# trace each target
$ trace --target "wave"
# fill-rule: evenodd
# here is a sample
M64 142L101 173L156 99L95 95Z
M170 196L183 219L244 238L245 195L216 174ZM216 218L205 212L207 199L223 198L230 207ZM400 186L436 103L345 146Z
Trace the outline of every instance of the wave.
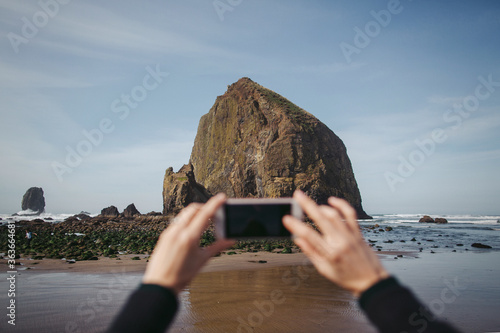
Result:
M47 222L51 222L56 223L61 222L68 218L79 213L66 213L60 214L46 213L42 213L38 215L32 215L37 213L36 212L28 210L24 211L17 212L17 217L9 214L0 214L0 224L5 224L9 221L15 221L28 220L41 219ZM91 216L96 216L96 214L87 214Z
M430 215L435 218L437 217L446 218L450 224L454 223L473 224L487 224L496 225L500 224L500 216L496 215L473 215L469 214L459 215L453 215L449 214L437 215ZM371 222L375 222L396 223L418 223L419 219L425 215L429 214L376 214L372 216L375 219Z

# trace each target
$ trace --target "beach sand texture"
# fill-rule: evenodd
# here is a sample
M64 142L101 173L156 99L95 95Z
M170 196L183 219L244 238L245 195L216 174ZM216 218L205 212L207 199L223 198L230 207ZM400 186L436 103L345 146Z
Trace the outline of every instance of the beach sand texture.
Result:
M216 257L180 296L181 308L169 332L251 332L314 332L336 331L349 332L375 332L350 294L325 280L309 265L302 254L244 253L246 254ZM145 261L130 261L124 266L107 266L105 260L81 267L66 265L75 268L55 271L38 268L19 272L17 276L17 315L15 328L7 324L5 319L0 322L0 331L8 332L103 332L140 281ZM408 285L436 312L466 332L489 332L500 331L500 320L496 314L500 306L500 252L472 252L407 255L395 261L394 254L382 255L384 265L395 275ZM0 290L6 290L6 279L0 280ZM1 304L6 305L6 296L3 292L0 298Z

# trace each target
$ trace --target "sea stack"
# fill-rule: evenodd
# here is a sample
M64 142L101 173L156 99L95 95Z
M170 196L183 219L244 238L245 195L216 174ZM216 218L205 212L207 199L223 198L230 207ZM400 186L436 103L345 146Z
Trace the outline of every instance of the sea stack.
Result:
M45 201L43 189L38 187L30 187L26 192L23 197L21 205L23 211L30 210L34 212L34 214L39 215L45 211Z
M218 97L210 111L201 118L190 159L196 183L203 186L211 195L222 191L229 197L290 197L296 189L301 189L319 203L324 204L330 196L345 198L356 210L360 219L370 218L362 208L361 197L347 152L342 140L324 124L312 115L278 94L254 82L248 78L243 78L230 86L224 95Z

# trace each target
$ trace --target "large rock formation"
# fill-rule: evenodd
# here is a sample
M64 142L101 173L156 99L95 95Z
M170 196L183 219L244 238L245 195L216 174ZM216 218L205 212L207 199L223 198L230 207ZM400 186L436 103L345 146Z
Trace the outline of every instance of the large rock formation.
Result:
M23 197L21 206L23 211L30 210L34 211L36 214L40 214L44 212L45 208L45 204L44 193L42 188L35 187L31 187L26 192Z
M278 94L246 78L242 78L237 82L229 86L225 94L218 97L208 114L202 116L190 159L194 173L194 179L212 194L223 192L230 197L287 197L292 195L295 189L301 189L319 203L326 203L328 197L335 196L344 198L354 206L360 218L371 218L363 211L360 194L344 144L330 129L315 117Z
M171 167L166 170L163 187L163 214L176 213L184 207L193 202L198 202L205 203L211 196L204 187L196 182L193 171L193 168L191 164L186 164L175 174L172 167Z

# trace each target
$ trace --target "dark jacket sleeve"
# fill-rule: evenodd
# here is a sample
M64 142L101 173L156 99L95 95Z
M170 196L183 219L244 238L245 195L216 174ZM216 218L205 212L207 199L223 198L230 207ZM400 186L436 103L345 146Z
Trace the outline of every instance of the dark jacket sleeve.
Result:
M174 317L178 307L178 302L174 293L169 289L157 285L147 284L141 284L139 288L132 293L127 302L106 333L145 332L143 333L165 332Z
M378 328L380 332L395 332L400 333L405 332L432 333L436 332L453 333L460 332L453 327L437 318L420 302L410 290L400 285L394 276L379 282L363 293L359 300L359 304L374 325Z

